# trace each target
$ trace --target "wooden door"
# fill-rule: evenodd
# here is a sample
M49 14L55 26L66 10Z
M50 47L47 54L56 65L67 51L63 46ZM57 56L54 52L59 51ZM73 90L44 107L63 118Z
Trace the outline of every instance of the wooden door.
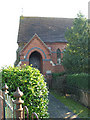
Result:
M41 71L41 57L40 53L36 52L33 52L30 56L29 61L29 65L32 64L32 67L36 68Z

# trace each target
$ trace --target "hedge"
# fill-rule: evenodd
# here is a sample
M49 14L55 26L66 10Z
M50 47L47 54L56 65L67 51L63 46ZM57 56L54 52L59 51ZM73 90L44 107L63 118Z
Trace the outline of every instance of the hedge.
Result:
M79 74L71 74L67 75L66 82L67 86L69 87L73 87L78 88L84 90L90 90L88 83L88 78L90 75L89 75L86 73L81 73Z
M2 84L4 85L6 82L9 87L9 95L10 93L11 97L13 97L13 93L15 92L17 87L21 88L19 89L25 94L22 97L23 101L24 99L24 103L23 105L28 107L30 115L32 114L30 113L36 112L40 119L41 118L47 118L49 115L47 111L48 111L48 90L46 84L45 80L44 82L44 78L43 76L38 69L36 69L30 66L23 66L22 68L18 67L14 67L8 66L10 67L2 68Z
M52 73L53 80L54 79L58 79L56 78L62 76L66 74L66 72L62 72L58 73Z

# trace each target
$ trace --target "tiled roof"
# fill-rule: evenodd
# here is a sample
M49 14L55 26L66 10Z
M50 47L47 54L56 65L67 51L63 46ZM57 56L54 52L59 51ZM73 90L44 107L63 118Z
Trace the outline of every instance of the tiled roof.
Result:
M65 32L67 27L71 27L73 23L73 19L67 18L60 18L44 17L20 17L20 22L18 34L18 38L17 42L19 43L20 42L27 42L32 38L35 33L40 37L43 42L67 42L67 40L65 40Z

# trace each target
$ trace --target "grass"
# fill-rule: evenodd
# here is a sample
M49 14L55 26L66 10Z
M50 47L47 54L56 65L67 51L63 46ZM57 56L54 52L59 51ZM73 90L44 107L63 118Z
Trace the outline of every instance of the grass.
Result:
M56 98L60 100L60 102L62 102L64 104L73 112L80 118L86 118L90 117L90 109L87 108L78 102L73 100L73 99L67 97L62 95L60 95L56 92L55 91L51 91L51 95L52 93Z

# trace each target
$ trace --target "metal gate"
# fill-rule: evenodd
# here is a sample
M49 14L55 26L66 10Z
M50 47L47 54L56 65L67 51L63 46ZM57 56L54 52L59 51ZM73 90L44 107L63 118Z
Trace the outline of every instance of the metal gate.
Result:
M27 116L27 120L29 120L29 114L27 106L24 106L22 109L22 103L25 102L21 100L21 96L24 94L19 90L19 86L17 89L15 93L14 94L15 96L13 97L16 97L16 100L13 100L8 94L8 90L7 92L8 86L5 84L4 88L3 86L4 92L1 90L0 91L0 120L2 119L7 120L8 118L12 119L16 118L17 119L25 119L25 108L26 110ZM36 113L34 112L33 114L32 112L31 119L32 120L34 119L34 116L36 116L37 120L39 120L39 119Z
M1 90L0 91L0 112L1 110L0 114L1 112L0 119L3 118L5 119L12 118L12 119L16 117L14 111L15 108L16 110L16 104L15 106L14 101L7 93L9 92L7 90L8 88L6 84L5 83L4 89L6 89L4 92Z

